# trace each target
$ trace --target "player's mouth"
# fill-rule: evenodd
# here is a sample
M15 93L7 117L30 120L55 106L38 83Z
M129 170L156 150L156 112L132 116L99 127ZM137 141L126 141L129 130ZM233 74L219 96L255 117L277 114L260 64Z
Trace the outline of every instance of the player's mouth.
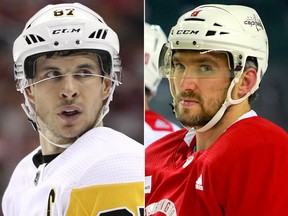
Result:
M194 100L196 99L186 98L181 98L178 103L181 107L186 108L190 108L200 103L198 102L200 101Z
M73 105L66 105L68 106L61 107L61 108L57 114L61 117L60 118L66 121L73 121L77 119L78 119L82 112L82 110L79 106Z

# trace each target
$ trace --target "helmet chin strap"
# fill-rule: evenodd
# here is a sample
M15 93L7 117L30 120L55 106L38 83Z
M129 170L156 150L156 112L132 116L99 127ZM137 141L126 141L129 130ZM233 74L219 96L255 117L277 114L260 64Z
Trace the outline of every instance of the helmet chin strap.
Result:
M102 122L102 121L104 118L108 113L110 109L109 110L109 105L110 103L113 99L113 95L115 88L115 87L119 85L119 83L115 78L110 89L109 95L106 102L102 107L101 112L101 114L98 119L97 122L94 127L96 127L101 126Z
M239 104L241 103L250 96L253 92L251 91L241 98L236 100L232 99L232 91L234 87L238 82L240 77L236 76L232 81L228 89L227 94L225 101L222 105L221 107L211 120L205 125L202 127L198 129L192 128L191 129L197 132L204 132L208 130L218 123L223 116L226 110L229 106Z
M59 144L55 143L50 140L39 130L38 131L38 132L40 135L41 136L50 144L57 147L65 149L72 145L72 143L63 144Z
M69 147L73 143L63 144L58 144L53 142L46 137L39 129L40 127L37 121L37 119L41 121L42 120L38 117L37 117L36 113L33 108L27 96L26 91L23 90L22 92L24 96L25 104L22 103L21 105L26 115L27 115L28 119L31 123L35 131L36 130L39 134L40 136L44 138L47 142L57 147L63 148L65 149ZM45 125L44 123L43 125Z

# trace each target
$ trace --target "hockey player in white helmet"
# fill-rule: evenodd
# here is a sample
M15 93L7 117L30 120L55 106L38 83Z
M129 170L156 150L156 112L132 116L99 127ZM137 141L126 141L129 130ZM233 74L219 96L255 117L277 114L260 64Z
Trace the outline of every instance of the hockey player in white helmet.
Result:
M144 73L145 91L145 111L144 134L144 143L145 147L146 147L156 140L167 134L175 131L181 128L180 127L166 119L162 116L154 111L150 109L149 104L151 99L156 95L158 87L162 79L159 73L158 68L158 62L160 51L163 45L167 42L167 38L165 34L159 25L145 23L144 35L144 39L145 61Z
M159 65L161 74L168 78L176 115L178 119L185 128L170 134L155 142L146 148L145 171L147 182L145 193L146 211L147 215L199 216L288 215L288 206L285 198L288 193L288 186L286 182L288 166L288 141L287 132L273 123L258 116L251 108L251 102L267 69L268 63L268 40L264 26L257 12L253 8L237 5L212 4L200 6L182 15L175 26L171 30L168 38L168 42L161 51Z
M22 33L14 42L13 53L15 64L15 79L17 83L17 88L24 96L25 102L22 106L35 129L39 132L40 146L22 160L15 169L5 193L2 204L4 215L14 216L41 215L127 215L131 214L136 215L143 210L144 152L142 145L123 134L112 129L103 126L102 120L109 110L109 104L112 98L115 87L121 84L121 61L119 55L119 43L117 34L106 24L102 17L82 4L76 3L66 3L46 6L35 14L27 23Z

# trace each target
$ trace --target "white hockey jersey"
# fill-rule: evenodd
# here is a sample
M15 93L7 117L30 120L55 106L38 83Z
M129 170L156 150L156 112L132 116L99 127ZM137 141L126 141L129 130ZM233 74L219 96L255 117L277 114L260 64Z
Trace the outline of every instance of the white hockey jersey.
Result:
M32 159L39 149L37 149L24 158L17 166L12 176L3 198L2 205L4 216L61 216L65 215L70 216L84 216L97 215L102 216L123 215L134 215L138 216L143 215L144 199L144 149L142 145L121 133L106 127L99 127L91 130L86 133L77 140L67 149L48 164L42 164L37 169L32 160Z
M149 110L145 110L145 114L144 131L144 145L146 149L150 144L168 134L172 132L176 131L180 129L180 127L173 123L169 121L159 114L153 111Z

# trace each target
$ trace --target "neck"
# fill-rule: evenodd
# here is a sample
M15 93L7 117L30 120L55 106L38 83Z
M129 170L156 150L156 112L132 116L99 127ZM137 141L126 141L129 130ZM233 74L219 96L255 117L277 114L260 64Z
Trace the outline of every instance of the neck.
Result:
M49 155L61 153L66 149L55 146L50 143L39 134L40 144L42 152L42 155Z
M238 119L244 114L250 111L250 106L247 100L239 104L228 107L225 113L219 122L209 130L202 132L196 132L196 137L197 143L196 148L197 146L197 151L202 151L208 149L225 131Z
M53 136L49 130L41 130L39 127L38 133L39 131L39 136L41 148L42 150L42 154L45 155L57 154L62 152L72 144L76 139L68 139L58 138L57 140L57 137Z

